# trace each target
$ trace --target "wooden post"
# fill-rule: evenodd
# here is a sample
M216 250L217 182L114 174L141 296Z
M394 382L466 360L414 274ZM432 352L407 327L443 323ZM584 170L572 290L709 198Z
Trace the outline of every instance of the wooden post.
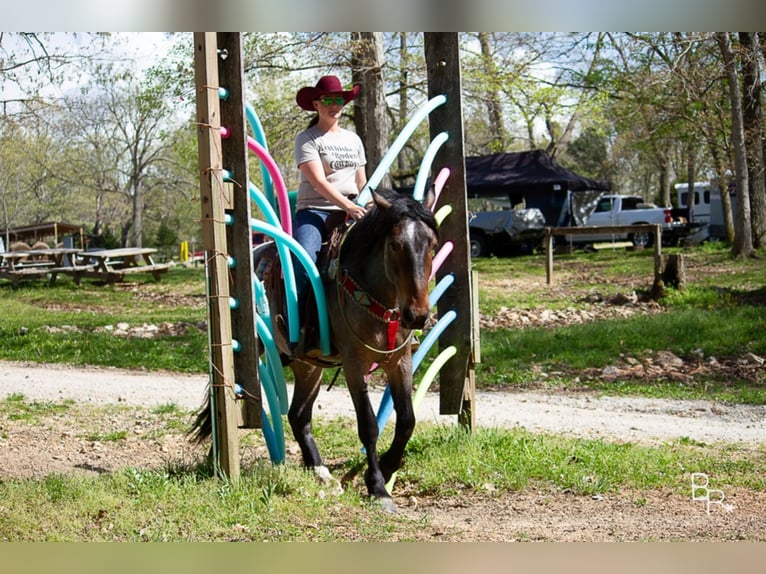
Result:
M553 233L551 227L545 227L545 236L544 243L545 241L546 264L546 284L549 285L552 283L553 269Z
M662 271L662 233L660 224L656 224L654 227L654 259L655 263L654 268L654 278L655 282L659 279Z
M206 255L208 290L208 315L210 342L211 384L211 398L214 405L213 419L214 435L218 448L218 465L230 480L237 481L240 475L239 443L234 388L234 366L230 317L226 230L224 204L227 200L223 181L218 84L218 61L216 33L194 33L195 83L197 106L197 125L200 177L200 193L202 237Z
M474 297L471 287L464 152L464 144L460 65L457 33L425 33L424 37L429 99L439 95L446 95L446 103L430 113L429 123L431 140L442 132L447 132L449 138L436 155L434 166L437 173L444 166L449 166L451 171L440 197L440 202L451 205L452 213L441 223L440 232L443 241L450 239L455 248L437 273L437 280L449 273L454 274L455 281L439 300L438 309L440 316L452 309L456 310L457 317L438 339L441 350L454 344L458 352L439 373L440 387L440 414L460 414L466 395L472 396L474 382L472 356L472 302Z
M261 395L259 379L254 288L254 273L252 261L251 203L248 187L249 178L248 163L247 130L245 119L244 69L242 60L241 33L217 33L219 86L226 89L226 97L220 101L221 124L228 129L229 136L222 140L223 167L231 173L231 206L227 211L233 218L233 224L227 227L228 254L232 256L236 264L229 271L232 295L239 301L238 307L230 312L232 336L241 345L241 351L234 353L234 369L236 380L243 390L243 400L239 402L242 409L242 428L261 428Z
M458 418L458 423L463 427L472 430L475 426L475 369L469 368L467 374L467 383L464 390L462 408ZM478 297L474 296L472 299L471 312L474 318L472 328L473 329L472 336L473 342L470 366L481 362L480 329L479 321L475 319L479 316L479 311ZM477 271L471 270L471 283L472 293L477 294L479 289L479 276Z

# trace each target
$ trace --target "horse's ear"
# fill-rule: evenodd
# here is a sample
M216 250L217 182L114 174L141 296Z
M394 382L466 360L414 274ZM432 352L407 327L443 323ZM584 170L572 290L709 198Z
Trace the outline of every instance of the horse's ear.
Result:
M429 210L433 211L433 207L436 199L435 186L432 182L432 184L428 185L423 197L422 204Z
M371 189L371 195L375 204L376 205L381 208L386 209L391 207L391 203L382 195L378 193Z

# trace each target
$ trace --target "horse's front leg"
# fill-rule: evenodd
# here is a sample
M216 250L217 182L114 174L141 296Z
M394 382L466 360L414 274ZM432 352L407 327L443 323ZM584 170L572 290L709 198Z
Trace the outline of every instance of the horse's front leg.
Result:
M381 471L377 453L378 428L375 414L370 401L367 383L364 376L367 372L362 369L353 369L344 364L344 371L349 389L356 412L358 435L366 453L368 467L365 473L365 482L369 495L379 501L383 509L391 512L395 511L394 505L390 495L385 488L386 481Z
M411 357L409 354L385 369L387 376L396 415L395 433L390 447L380 458L380 466L384 481L388 482L393 474L400 468L406 446L413 433L415 425L415 417L412 402L412 380Z

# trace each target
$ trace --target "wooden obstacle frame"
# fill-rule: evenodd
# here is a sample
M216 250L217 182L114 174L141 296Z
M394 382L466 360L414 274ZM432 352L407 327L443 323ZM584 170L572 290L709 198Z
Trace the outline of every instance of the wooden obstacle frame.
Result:
M238 428L261 428L262 403L256 350L255 312L250 224L251 206L248 190L248 156L241 40L241 33L194 33L202 237L206 262L210 364L210 386L213 426L214 458L222 474L236 482L240 473ZM450 137L434 157L435 168L449 167L450 174L438 201L453 208L440 227L441 241L452 240L454 249L437 272L436 280L452 273L454 281L438 301L439 316L453 309L458 315L439 337L440 350L454 345L458 352L439 372L440 414L458 415L460 424L472 429L474 424L474 364L479 361L477 278L470 270L460 65L457 33L424 33L429 98L444 93L447 102L430 113L429 126L431 139L445 131ZM221 125L228 129L229 137L221 139ZM229 303L232 297L239 302L234 311Z

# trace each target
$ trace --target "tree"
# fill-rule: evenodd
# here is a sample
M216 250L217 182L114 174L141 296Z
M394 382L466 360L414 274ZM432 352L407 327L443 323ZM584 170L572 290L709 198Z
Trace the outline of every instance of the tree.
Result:
M479 32L478 37L481 49L481 62L485 79L486 93L484 103L486 108L491 140L488 143L488 150L493 153L505 151L506 147L507 136L503 119L502 108L500 100L500 89L497 81L498 77L490 43L490 34L485 32Z
M741 48L742 75L743 125L747 160L749 191L751 206L753 244L755 248L766 246L766 180L764 176L763 127L761 104L760 53L758 35L747 32L738 32Z
M732 142L734 153L737 200L736 229L732 252L735 257L747 257L752 255L754 251L752 239L747 160L743 119L742 100L739 87L739 81L735 59L729 34L724 32L720 32L715 35L723 58L729 90L729 96L731 104L732 128Z
M352 80L354 84L361 84L362 88L354 106L354 123L357 133L364 143L367 160L366 170L368 178L381 162L387 148L388 140L388 129L385 87L383 75L384 58L383 53L383 34L378 32L353 32L351 36L352 56ZM385 187L391 187L390 177L383 180Z
M148 195L161 186L165 185L160 167L170 149L173 117L162 89L113 66L108 65L93 69L93 82L78 95L66 100L69 136L72 145L81 150L77 172L69 175L72 184L78 178L96 196L94 231L97 235L103 228L104 220L109 224L116 223L120 229L121 245L141 246L143 241L144 213ZM110 213L105 216L104 209L110 209Z

